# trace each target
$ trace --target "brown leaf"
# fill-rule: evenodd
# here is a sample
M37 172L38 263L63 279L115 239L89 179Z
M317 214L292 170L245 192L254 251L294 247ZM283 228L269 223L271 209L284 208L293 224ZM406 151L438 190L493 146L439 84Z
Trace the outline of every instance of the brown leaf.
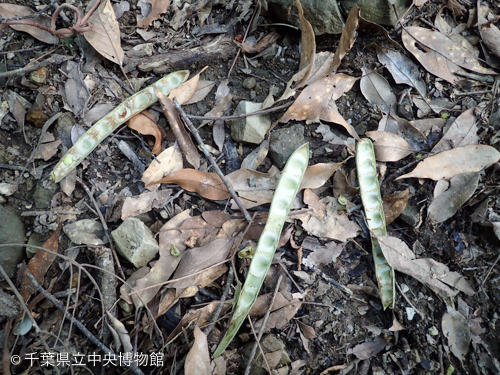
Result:
M213 200L223 200L228 199L230 195L225 185L217 174L199 171L192 169L184 169L173 172L155 183L174 183L179 185L184 189L191 192L195 192L208 199Z
M172 100L155 88L155 92L160 102L165 115L168 120L172 130L187 160L195 169L199 169L201 162L199 153L190 136L187 132L181 120L178 112Z
M378 131L388 131L397 134L402 137L405 141L409 143L411 147L414 151L420 151L428 149L428 142L426 136L418 129L413 125L408 120L401 118L393 113L390 113L382 118L379 123Z
M142 180L149 190L156 190L160 187L157 185L150 185L174 171L181 170L183 167L183 162L182 155L177 145L174 145L165 150L158 155L155 160L153 160L148 168L143 172Z
M127 121L127 126L143 135L152 135L155 139L155 143L151 153L157 155L162 152L162 148L161 144L165 131L158 125L156 123L154 116L147 111L144 111L134 116Z
M475 145L479 143L479 140L477 134L478 130L476 117L474 114L475 108L470 108L464 112L455 120L441 140L436 144L432 150L432 153L437 153L452 149L452 148L470 145Z
M206 97L210 92L215 85L216 84L212 81L206 80L202 80L200 79L197 86L195 91L191 97L190 99L186 100L183 104L185 105L194 104L199 102L206 98Z
M356 345L353 349L348 349L347 354L353 354L359 359L365 360L373 357L383 350L387 344L387 341L377 335L372 342L367 342Z
M468 352L471 339L471 333L466 318L459 312L453 309L452 311L444 313L441 323L442 330L445 337L447 338L450 351L463 363Z
M109 0L104 0L88 19L93 25L92 29L83 34L86 40L103 56L107 59L121 66L122 66L124 58L124 52L121 46L120 28L111 4Z
M36 289L25 274L29 271L38 283L38 284L43 285L45 275L55 259L56 255L47 252L43 250L39 249L33 257L29 261L26 269L24 270L20 289L20 293L26 303L30 297L36 290ZM43 247L56 253L58 252L59 240L59 236L61 229L61 225L59 225L55 231L43 245Z
M122 209L121 218L123 221L128 217L132 217L148 212L153 209L162 207L168 199L172 193L172 189L168 189L164 190L149 192L145 192L137 196L129 197L125 198Z
M49 32L30 25L11 25L10 27L15 30L25 32L37 39L48 44L59 44L59 38ZM30 7L4 3L0 5L0 16L5 19L28 16L33 16L35 13ZM51 18L45 15L40 15L34 18L30 18L29 21L37 23L49 28L51 24Z
M161 15L167 12L171 3L171 0L139 0L137 5L141 10L141 14L137 14L137 27L147 29L155 20L159 19Z
M403 138L396 134L389 132L372 131L364 133L374 140L374 147L377 161L392 162L397 161L402 159L414 152L411 146Z
M404 189L406 190L398 192L388 195L383 196L383 207L386 221L386 225L388 225L394 221L405 209L409 199L409 189Z
M33 156L34 159L42 159L46 161L47 161L53 157L58 151L58 146L63 142L60 140L56 140L56 141L44 143L40 144Z
M403 241L397 238L388 236L379 236L377 238L384 256L391 267L398 271L408 275L425 284L437 294L446 297L454 297L460 290L468 295L473 295L474 291L470 286L465 278L456 272L450 271L447 266L430 258L424 258L416 259L415 255Z
M397 100L387 80L378 73L363 66L362 71L363 75L360 81L360 88L362 93L369 103L378 107L383 113L387 113L395 111Z
M482 67L479 63L477 57L461 45L439 32L415 26L403 28L402 35L403 42L405 46L429 72L454 84L458 82L459 78L454 74L462 70L460 67L468 69L478 73L487 74L497 74L493 70Z
M345 92L349 91L358 79L341 73L332 76L326 77L315 81L305 88L285 113L273 126L278 123L286 123L291 120L302 121L307 120L307 123L315 123L321 120L339 123L347 129L353 138L360 139L352 126L347 123L338 113L334 102L342 96Z
M348 198L351 198L357 195L359 191L359 188L351 186L348 181L346 176L343 171L337 170L334 175L333 180L333 195L337 198L341 195Z
M479 173L462 173L450 179L450 185L448 189L433 199L432 203L428 206L428 220L432 222L439 223L444 221L452 217L473 194L477 188L479 180Z
M275 328L280 328L286 325L295 315L302 305L301 301L297 299L293 299L285 306L280 309L273 311L269 316L265 329L268 330ZM261 319L254 324L254 329L259 330L263 323L263 319Z
M235 171L226 176L227 179L238 194L245 208L250 208L271 202L279 177L280 173L276 167L273 167L266 173L259 172L254 170L242 169Z
M379 60L389 71L397 84L406 84L415 88L420 95L425 99L426 93L426 85L420 78L420 74L418 66L405 56L397 51L383 47L377 46L377 55Z
M396 178L396 180L406 178L427 178L435 180L449 179L461 173L478 172L486 168L500 160L500 154L497 150L490 146L484 145L470 145L468 146L460 147L445 151L429 157L419 163L415 169L409 173Z
M327 74L327 75L331 73L336 71L340 65L343 58L351 49L357 37L358 33L360 13L360 8L355 4L351 9L348 16L343 30L336 50L334 55L332 64Z
M325 183L333 174L342 163L332 163L320 163L310 166L308 166L304 174L304 176L299 189L300 190L308 188L309 189L315 189L320 187L324 185Z
M209 351L207 337L196 324L194 328L194 341L193 345L186 356L186 360L184 366L184 373L187 375L212 375L211 368Z
M208 68L208 65L203 68L197 74L176 88L172 89L168 97L172 102L174 98L177 99L178 103L182 105L192 98L197 89L199 82L200 78L200 74ZM155 87L155 93L158 91Z
M491 51L498 57L500 57L500 31L497 26L493 22L493 20L488 21L487 17L490 10L487 4L481 0L477 0L477 10L478 26L479 30L482 40Z

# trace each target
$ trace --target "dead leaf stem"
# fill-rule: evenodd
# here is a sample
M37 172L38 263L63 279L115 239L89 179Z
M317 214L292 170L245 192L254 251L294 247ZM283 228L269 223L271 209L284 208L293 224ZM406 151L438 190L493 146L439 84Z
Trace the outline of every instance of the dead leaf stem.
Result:
M234 190L220 169L216 162L210 154L204 145L203 141L196 128L191 121L187 115L183 110L175 98L174 97L174 102L175 106L184 122L200 146L204 154L214 169L214 170L224 183L230 194L232 196L240 210L244 215L246 220L250 223L252 222L252 218L242 203Z
M244 114L233 115L225 116L203 116L187 115L188 118L195 120L207 120L212 121L221 120L225 121L243 118L252 116L265 114L269 113L276 112L283 109L287 109L292 103L283 104L278 106L257 111Z

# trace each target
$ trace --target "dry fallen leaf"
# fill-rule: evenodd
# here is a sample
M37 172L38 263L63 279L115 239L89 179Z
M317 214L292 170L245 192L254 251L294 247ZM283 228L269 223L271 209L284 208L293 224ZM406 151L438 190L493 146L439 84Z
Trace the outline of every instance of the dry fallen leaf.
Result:
M377 55L379 60L389 71L397 84L406 84L415 88L420 95L425 99L426 93L426 85L420 78L420 72L418 66L405 56L397 51L383 47L377 46Z
M123 204L121 216L121 219L124 220L128 217L132 217L148 212L153 209L162 207L165 204L172 193L172 189L165 189L167 190L162 190L150 192L146 192L136 196L126 198Z
M495 17L488 18L489 13L489 9L488 4L481 0L477 0L477 12L478 26L482 41L486 44L487 47L498 57L500 57L500 31L498 27L494 24L495 21Z
M150 165L143 174L142 180L146 186L146 188L153 191L158 189L160 185L150 185L175 171L181 170L183 167L183 162L182 155L177 145L174 145L165 150L152 161Z
M358 78L339 73L332 76L326 77L315 81L305 88L285 113L273 126L278 123L286 123L291 120L302 121L306 120L308 124L318 122L321 120L338 123L346 128L350 135L359 140L359 137L352 126L346 122L338 112L335 104L335 100L339 99L343 94L350 90Z
M144 111L134 116L127 121L127 126L143 135L152 135L155 139L155 143L151 153L157 155L162 152L162 148L161 143L165 132L162 127L157 124L155 118L148 111Z
M463 363L468 352L471 339L471 333L466 319L459 311L454 310L445 313L442 318L441 325L444 336L447 338L450 351Z
M405 190L388 195L383 196L383 207L386 221L386 225L388 225L394 221L405 209L409 199L409 189L405 189Z
M59 44L59 38L49 32L36 27L35 26L19 24L8 26L15 30L25 32L37 39L48 44ZM18 5L2 3L4 4L0 4L0 16L5 19L20 17L32 16L36 14L30 7ZM50 29L51 22L51 18L45 15L41 15L28 19L32 22L40 24Z
M137 7L141 9L141 13L137 15L137 27L147 29L148 26L151 26L154 21L160 18L161 15L167 12L171 3L171 0L138 0Z
M396 134L389 132L372 131L364 133L374 140L374 147L377 161L394 162L402 159L414 152L411 146L403 138Z
M315 189L320 187L324 185L325 183L333 174L342 163L319 163L314 165L308 166L305 172L300 186L299 191L306 188L311 189Z
M86 40L103 56L107 59L121 66L122 66L124 59L124 52L121 46L120 28L111 4L109 0L104 0L94 12L93 12L88 21L93 24L92 29L83 34Z
M263 51L271 46L279 39L280 35L276 32L272 32L265 36L257 43L253 44L246 40L241 44L241 48L244 53L251 54L257 54Z
M336 71L340 65L343 58L351 49L357 37L358 33L360 12L360 8L355 4L351 9L348 16L337 47L332 63L327 72L325 76L331 73Z
M192 169L183 169L171 173L155 183L172 183L180 185L184 189L191 192L195 192L208 199L213 200L223 200L228 199L230 195L225 185L217 174L199 171Z
M197 86L195 91L191 97L190 99L186 100L183 104L185 105L194 104L199 102L203 100L211 91L215 84L213 81L206 80L202 80L200 79Z
M477 57L461 45L439 32L415 26L403 28L402 37L404 45L429 72L454 84L460 79L454 74L463 70L460 67L484 74L496 74L496 72L490 69L481 66Z
M426 137L421 131L411 124L408 120L401 118L393 113L389 113L388 115L383 116L379 123L378 131L388 131L397 134L403 138L411 147L414 151L418 151L429 150L428 142Z
M227 175L226 177L229 182L237 193L241 201L245 208L250 208L271 202L280 174L280 171L274 166L266 173L264 173L253 170L244 169L240 169Z
M287 324L296 314L302 305L301 301L297 299L292 299L288 304L281 308L272 312L269 316L266 326L265 325L266 330L277 328L277 329L281 328ZM263 319L261 319L254 324L254 329L259 330L263 323Z
M438 295L445 297L454 297L460 290L468 295L473 295L474 291L465 278L456 272L450 271L447 266L430 258L423 258L417 259L412 250L401 240L397 238L388 236L379 236L377 238L384 256L391 267L398 271L408 275L425 284Z
M372 342L367 342L357 345L353 348L347 350L347 354L353 354L359 359L365 360L373 357L383 350L388 343L387 341L377 335Z
M363 95L369 103L376 106L384 113L395 112L397 101L395 94L394 94L390 85L385 78L376 72L363 66L362 71L363 74L360 81L360 88Z
M461 173L478 172L490 166L500 160L500 153L495 148L485 145L471 145L460 147L445 151L429 157L419 163L415 169L409 173L396 178L396 180L406 178L427 178L435 180L449 179Z
M184 373L187 375L212 375L211 368L209 351L207 337L200 329L197 324L194 328L194 341L193 345L186 356L186 360L184 366Z
M177 98L178 103L182 105L192 98L197 89L200 79L200 74L208 68L208 66L206 66L202 69L194 76L187 81L183 83L179 86L171 90L170 95L169 93L168 98L172 101ZM154 91L157 92L157 90Z
M478 130L476 117L474 114L476 108L471 108L460 114L460 115L453 123L437 144L433 148L431 152L436 153L452 149L452 148L470 145L476 145L479 143L479 139L477 135Z
M440 223L452 217L473 194L477 188L479 180L479 173L462 173L450 179L450 185L448 189L433 199L432 203L428 206L428 220L435 223Z

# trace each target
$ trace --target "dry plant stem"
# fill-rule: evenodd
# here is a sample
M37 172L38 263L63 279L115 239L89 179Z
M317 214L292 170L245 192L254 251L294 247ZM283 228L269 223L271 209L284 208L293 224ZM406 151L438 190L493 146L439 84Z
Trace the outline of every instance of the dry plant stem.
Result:
M257 111L245 114L234 115L217 117L211 116L202 116L188 115L189 118L195 120L208 120L212 121L221 120L225 121L243 118L252 116L259 115L276 112L283 109L287 109L290 105L290 103L286 103L288 104L283 104L278 106Z
M69 320L93 343L101 350L105 353L114 357L117 355L107 347L84 326L81 322L77 320L66 310L62 304L42 287L38 283L31 273L27 271L26 275L35 288L47 298L59 311L63 313L65 317ZM134 374L139 375L143 375L143 372L137 367L132 360L128 367Z
M427 319L425 315L419 310L415 307L403 291L398 283L395 284L399 292L410 306L417 312L424 321Z
M5 324L3 331L4 331L5 337L3 345L2 367L3 373L5 375L11 375L10 368L10 362L11 354L9 350L10 346L9 340L10 341L11 334L14 318L9 318Z
M492 265L489 269L481 283L480 286L483 287L487 279L491 273L493 269L500 259L500 253Z
M276 287L274 291L271 303L267 311L258 335L250 353L244 375L248 375L250 372L251 366L261 339L265 330L266 325L269 317L274 305L275 301L282 279L283 275L280 275L278 279ZM263 358L265 359L264 353ZM270 374L272 372L269 370Z
M203 141L200 136L197 130L179 104L175 98L174 100L175 106L186 125L200 146L204 154L209 161L212 166L223 182L238 206L240 210L244 215L246 220L250 223L252 222L251 216L241 202L239 198L232 187L227 180L217 164L204 145Z

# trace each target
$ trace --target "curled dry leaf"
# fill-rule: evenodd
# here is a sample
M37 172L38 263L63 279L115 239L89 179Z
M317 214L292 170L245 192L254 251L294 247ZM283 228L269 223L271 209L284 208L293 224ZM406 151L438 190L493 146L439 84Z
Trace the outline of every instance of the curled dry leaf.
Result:
M228 199L230 195L225 185L217 174L199 171L192 169L182 169L171 173L160 180L155 182L155 184L162 183L178 184L184 189L191 192L195 192L208 199L213 200L223 200Z
M445 297L454 297L460 290L468 295L473 295L474 291L464 277L456 272L450 271L447 266L430 258L423 258L417 259L412 250L401 240L397 238L388 236L379 236L377 238L384 256L391 267L398 271L408 275L425 284L438 295Z
M377 161L392 162L397 161L402 159L414 152L411 146L403 138L396 134L389 132L371 131L366 133L366 135L374 140L374 147Z
M464 361L465 357L468 352L471 339L471 332L468 325L467 320L460 312L453 310L444 314L442 318L441 325L444 336L447 338L451 352L462 362Z
M133 117L127 122L127 126L143 135L152 135L155 139L155 143L151 153L157 155L162 152L161 142L166 132L156 123L155 117L148 112L149 111L144 111L139 114Z
M208 68L206 65L200 72L176 88L172 89L168 97L172 102L174 98L182 105L187 102L193 96L197 89L200 79L200 74Z
M345 174L342 170L337 170L334 175L333 180L333 193L336 198L342 195L343 196L349 198L355 197L359 192L359 188L353 186L349 183Z
M181 120L178 112L172 100L155 88L155 92L158 97L165 115L168 120L172 130L187 160L195 169L199 169L201 161L199 153L190 136L186 130Z
M426 137L421 131L411 124L408 120L401 118L393 113L389 113L388 115L383 116L379 123L378 131L388 131L397 134L403 138L404 140L408 142L414 151L420 151L429 149L428 142Z
M340 65L343 58L351 49L357 37L358 33L360 13L360 8L355 4L351 9L348 16L343 30L341 35L337 49L333 58L333 61L328 73L329 74L336 71Z
M152 23L156 20L163 14L167 12L171 3L171 0L139 0L137 5L141 10L141 14L137 14L137 27L147 29L147 27L152 25Z
M394 221L405 209L409 199L409 189L405 189L404 191L397 192L383 197L383 207L386 221L386 225L388 225Z
M391 87L385 78L376 72L363 66L362 71L363 75L360 81L360 88L362 93L369 103L376 106L384 113L394 112L396 108L397 102L396 96L393 92Z
M183 167L183 162L182 155L178 147L174 145L165 150L157 156L155 160L152 161L150 165L143 174L142 179L148 190L158 190L159 185L150 185L175 171L181 170Z
M124 59L124 52L121 46L120 28L110 1L108 0L104 0L94 12L93 12L88 21L93 24L92 29L83 34L86 40L103 56L107 59L121 66L122 66Z
M491 17L489 21L488 18L489 8L487 3L481 0L477 0L477 10L478 26L481 37L482 40L491 51L498 57L500 57L500 31L498 27L494 24L495 17Z
M203 100L210 92L215 85L216 84L212 81L206 80L202 80L200 79L197 86L195 91L191 97L190 99L189 99L183 103L185 105L194 104L199 102Z
M478 130L477 125L476 117L474 114L475 108L471 108L460 114L460 115L452 124L446 133L434 147L431 153L437 153L452 149L452 148L470 145L475 145L479 143L479 139L477 135Z
M253 54L257 54L263 51L274 44L280 36L277 32L271 32L271 33L262 38L260 41L255 44L250 43L246 40L241 44L241 48L244 53Z
M126 198L123 204L121 216L121 219L124 220L128 217L132 217L148 212L153 209L162 207L167 201L170 197L172 193L172 189L163 190L143 193L137 196L129 197Z
M452 217L473 194L477 188L479 180L479 173L462 173L450 179L450 185L448 189L433 199L432 203L428 206L428 220L432 222L439 223L444 221Z
M495 148L485 145L471 145L460 147L445 151L429 157L419 163L415 169L409 173L396 178L396 180L406 178L428 178L434 180L449 179L462 173L477 172L490 166L500 160L500 153Z

